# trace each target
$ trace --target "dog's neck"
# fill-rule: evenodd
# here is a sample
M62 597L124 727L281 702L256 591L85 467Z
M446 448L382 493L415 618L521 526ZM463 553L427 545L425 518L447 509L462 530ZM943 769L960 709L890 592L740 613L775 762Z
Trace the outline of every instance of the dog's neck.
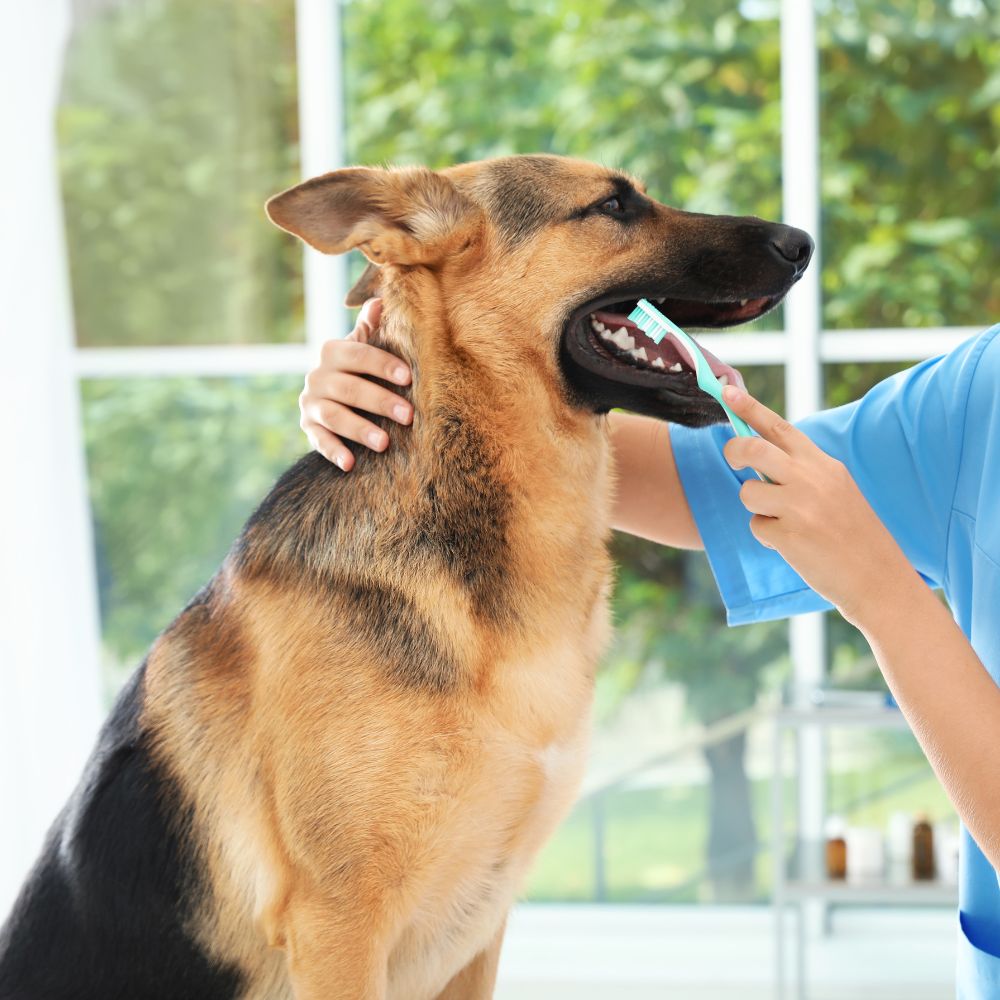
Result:
M605 420L569 407L550 367L543 371L535 358L514 354L517 347L498 338L488 351L463 347L464 331L452 330L446 308L424 289L417 305L390 290L384 294L383 324L378 342L410 363L414 376L411 396L416 413L412 430L394 428L389 452L373 460L395 466L392 475L401 504L400 517L416 520L420 537L447 557L468 562L462 571L472 582L474 601L488 607L495 596L494 586L514 553L528 549L548 551L548 559L529 561L550 575L559 569L570 580L576 559L586 560L596 548L603 548L609 532L611 472ZM492 313L482 319L484 330L497 321ZM537 584L548 591L554 583L551 579Z
M413 371L413 386L410 392L416 413L412 441L402 440L402 452L439 448L441 435L452 436L457 421L490 429L491 460L502 462L506 452L521 468L538 466L564 477L573 492L572 480L593 481L598 469L580 469L580 449L598 457L607 434L603 421L569 403L555 360L544 357L541 337L528 347L524 335L515 344L505 339L505 332L518 320L506 317L497 309L447 308L434 281L422 281L417 288L406 280L392 283L383 291L383 320L377 344L405 359ZM551 495L552 487L547 482L545 492ZM397 429L393 441L402 439Z
M412 428L393 427L389 451L378 455L359 450L356 468L346 475L314 452L289 469L247 523L224 572L249 584L301 588L296 600L331 601L317 617L341 615L343 599L366 595L371 613L407 612L441 648L460 650L460 670L487 670L499 634L506 654L528 662L568 635L588 635L611 573L608 553L611 468L605 421L588 414L556 411L558 392L551 375L534 374L524 357L482 358L460 348L439 315L412 312L386 295L384 324L378 340L413 365L415 416ZM437 612L443 602L462 610L444 620ZM515 384L503 382L505 364Z

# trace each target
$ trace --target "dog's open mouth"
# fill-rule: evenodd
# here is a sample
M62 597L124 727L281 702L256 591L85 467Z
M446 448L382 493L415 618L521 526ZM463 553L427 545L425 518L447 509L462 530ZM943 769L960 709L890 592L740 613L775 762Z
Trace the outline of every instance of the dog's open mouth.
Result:
M629 319L625 313L609 309L595 311L587 316L595 349L606 354L612 359L641 368L679 375L695 376L695 362L684 345L669 333L657 344ZM741 373L718 358L699 343L699 347L721 385L733 384L744 385ZM761 300L747 300L744 308L748 309Z
M627 317L637 303L633 298L610 304L585 314L583 323L589 326L590 341L595 351L609 359L641 369L695 378L695 364L684 345L669 333L658 345ZM732 302L707 303L677 299L653 298L653 303L669 318L682 327L722 327L740 324L757 318L775 306L782 296L763 296ZM744 384L741 373L698 344L721 384Z
M564 366L575 386L597 407L619 406L695 425L725 418L717 402L699 388L694 363L685 346L668 333L658 344L627 318L641 296L649 299L661 312L688 332L689 328L721 328L744 323L762 316L781 301L785 293L716 302L662 298L655 293L622 293L606 295L577 310L567 325L562 343ZM698 344L720 384L744 385L741 373Z

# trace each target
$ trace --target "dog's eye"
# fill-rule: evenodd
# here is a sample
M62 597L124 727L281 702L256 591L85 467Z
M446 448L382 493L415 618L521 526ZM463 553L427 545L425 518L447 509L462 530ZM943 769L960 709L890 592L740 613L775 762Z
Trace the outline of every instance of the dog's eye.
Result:
M610 214L621 214L625 210L621 200L618 196L614 196L604 201L600 206L600 211Z

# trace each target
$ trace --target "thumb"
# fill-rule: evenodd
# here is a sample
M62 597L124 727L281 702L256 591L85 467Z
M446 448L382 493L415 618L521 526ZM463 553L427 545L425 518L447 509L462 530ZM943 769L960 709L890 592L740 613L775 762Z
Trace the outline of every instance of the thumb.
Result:
M372 332L378 327L380 321L382 308L382 300L376 297L367 299L361 308L358 318L358 324L365 323Z
M346 339L368 344L371 335L378 327L381 316L381 298L369 298L364 302L358 315L353 329Z

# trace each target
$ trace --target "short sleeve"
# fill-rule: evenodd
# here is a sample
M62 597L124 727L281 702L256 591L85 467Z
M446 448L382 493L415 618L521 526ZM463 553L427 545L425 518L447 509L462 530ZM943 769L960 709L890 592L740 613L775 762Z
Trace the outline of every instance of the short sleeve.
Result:
M949 523L963 451L967 402L979 357L1000 331L996 327L951 351L883 381L857 402L811 416L798 425L824 451L844 462L872 506L922 576L935 587L943 583ZM671 427L671 442L679 474L732 624L742 624L830 608L829 604L809 589L777 553L760 545L749 531L750 516L738 498L739 487L753 472L734 473L725 461L721 448L733 432L722 425L694 430L677 426Z

